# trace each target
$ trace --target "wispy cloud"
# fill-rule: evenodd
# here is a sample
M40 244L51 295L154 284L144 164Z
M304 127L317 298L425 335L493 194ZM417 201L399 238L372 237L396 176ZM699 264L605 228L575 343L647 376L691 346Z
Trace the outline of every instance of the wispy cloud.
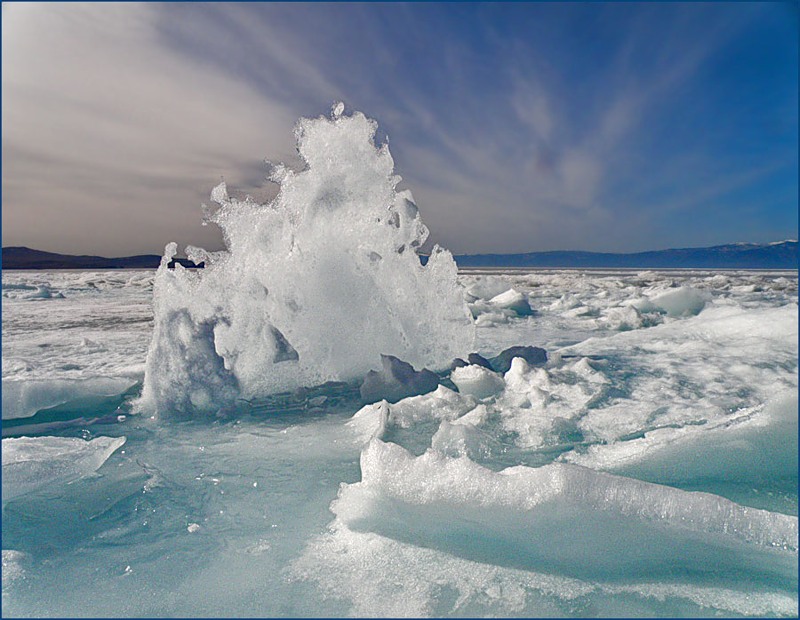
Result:
M742 149L742 134L753 144L766 140L755 116L725 94L743 79L736 76L751 37L761 44L774 19L770 7L707 5L629 5L533 4L167 4L3 5L3 238L56 250L87 243L85 231L74 222L93 222L98 236L93 252L156 251L165 240L213 245L219 241L212 231L200 227L198 205L221 175L244 192L262 192L263 158L294 161L290 130L297 116L323 114L337 98L377 119L389 137L398 170L414 193L435 238L457 252L510 251L566 248L634 250L680 242L681 227L670 223L665 205L709 208L711 202L774 180L746 171L776 167L797 142L796 103L790 88L780 89L780 75L752 78L770 94L752 88L739 95L788 136L783 149L776 144ZM797 32L776 39L796 46Z
M252 168L269 152L279 157L291 153L292 111L244 82L167 51L157 35L158 10L156 6L119 4L77 6L62 4L16 4L3 10L3 243L11 234L16 241L66 251L84 244L108 255L156 249L172 238L219 244L216 232L200 227L200 202L207 197L208 189L222 174L244 190L253 190Z

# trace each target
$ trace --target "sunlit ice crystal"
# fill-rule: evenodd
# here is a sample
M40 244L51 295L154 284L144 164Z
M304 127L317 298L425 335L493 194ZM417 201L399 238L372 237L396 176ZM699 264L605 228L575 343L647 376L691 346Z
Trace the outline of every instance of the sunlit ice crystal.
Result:
M266 205L230 197L223 182L210 195L220 207L206 218L221 227L227 250L212 253L188 246L188 257L206 262L203 271L167 267L178 246L169 243L154 282L154 330L148 354L141 408L158 414L212 412L229 407L238 397L247 399L301 386L358 379L381 363L381 354L396 356L418 367L446 369L453 357L467 353L474 344L474 326L457 280L457 267L449 251L435 246L426 265L420 263L417 250L429 236L410 191L396 189L400 180L387 144L375 146L376 122L357 112L346 116L340 103L335 105L330 118L300 119L295 130L298 150L306 166L301 172L275 165L271 179L281 186L277 197Z

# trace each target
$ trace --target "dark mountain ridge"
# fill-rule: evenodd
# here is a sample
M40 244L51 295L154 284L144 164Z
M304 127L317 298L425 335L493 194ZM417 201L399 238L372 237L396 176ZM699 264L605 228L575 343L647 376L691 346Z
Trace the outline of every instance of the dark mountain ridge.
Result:
M518 254L494 254L460 255L454 257L459 267L528 267L551 268L679 268L732 269L798 269L798 243L795 239L765 244L739 243L700 248L684 248L623 254L574 251L537 252Z
M795 239L767 244L739 243L700 248L684 248L632 253L605 253L578 251L556 251L513 254L490 254L458 255L454 257L459 267L516 268L623 268L742 269L798 269L798 243ZM160 263L161 257L157 255L142 255L114 258L84 255L78 256L53 253L22 247L3 247L2 252L2 269L155 269ZM170 268L179 263L186 267L201 267L184 258L177 258L170 262ZM420 256L423 263L427 261L427 256Z
M72 269L152 269L158 268L162 256L154 255L141 255L113 258L85 255L68 255L36 250L21 246L2 247L2 269L39 269L43 270ZM184 258L177 258L170 262L170 268L177 262L186 267L195 267L194 263Z

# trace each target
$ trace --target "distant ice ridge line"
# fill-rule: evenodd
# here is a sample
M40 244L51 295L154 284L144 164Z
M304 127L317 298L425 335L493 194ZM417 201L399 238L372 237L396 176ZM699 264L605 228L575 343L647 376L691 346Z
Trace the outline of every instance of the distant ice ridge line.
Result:
M167 267L178 247L169 243L154 282L154 331L148 355L140 406L145 410L186 415L198 412L216 412L231 406L237 397L251 398L293 388L359 378L380 364L380 354L393 355L417 367L445 369L453 358L472 349L475 328L457 280L457 269L450 253L436 246L427 264L422 266L415 251L429 235L410 192L395 189L401 178L393 174L393 161L387 145L374 146L376 123L357 111L348 117L337 104L330 118L300 119L295 130L300 155L307 167L298 173L283 166L273 167L272 180L280 184L280 194L269 205L229 197L224 182L212 190L212 198L220 207L206 218L221 227L228 250L213 254L189 247L190 256L207 261L205 270L192 272L177 265L173 271Z
M632 253L620 253L577 251L555 251L503 254L491 254L457 255L455 259L460 267L531 267L554 268L628 268L641 269L660 268L713 269L798 269L798 248L796 239L764 244L734 243L710 247L694 248L680 248Z

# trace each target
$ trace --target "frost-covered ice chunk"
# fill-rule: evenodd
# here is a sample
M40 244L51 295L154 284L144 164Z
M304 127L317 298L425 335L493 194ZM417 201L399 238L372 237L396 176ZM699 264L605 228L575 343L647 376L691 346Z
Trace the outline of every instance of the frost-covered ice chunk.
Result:
M64 298L64 296L60 291L54 294L52 290L49 286L45 285L39 285L35 291L24 295L23 294L22 298L32 300L39 299Z
M148 356L146 380L143 395L144 402L162 403L161 413L171 415L190 415L196 411L215 411L231 404L239 393L239 381L218 352L217 327L210 321L197 323L186 308L167 312L156 327L156 332L170 335L164 337L154 334ZM274 359L277 349L276 343L271 346L265 345Z
M591 383L598 384L605 384L609 383L608 378L603 375L601 370L606 363L605 360L599 361L592 361L588 358L582 357L573 364L570 369L582 378Z
M652 304L663 311L670 317L675 317L690 316L699 314L712 297L706 292L690 287L684 286L655 296L650 298Z
M570 318L586 317L597 316L598 312L597 309L585 305L581 305L561 313L562 316Z
M469 302L473 302L480 299L487 300L497 296L508 290L508 282L505 278L497 276L479 276L470 284L466 288L465 294Z
M530 570L555 570L569 576L584 578L650 577L675 575L730 574L733 581L742 569L752 571L747 579L766 574L768 579L796 577L798 518L742 506L708 493L693 493L556 462L539 468L516 466L496 473L465 458L449 458L432 449L417 458L399 446L374 439L363 452L361 458L362 482L343 486L331 507L339 522L352 530L368 532L439 550L468 559Z
M502 323L514 318L532 315L533 311L529 303L527 295L512 288L504 291L488 300L478 298L469 305L473 316L477 319L478 326L494 323Z
M366 441L373 437L383 437L389 427L408 428L421 423L444 420L453 421L476 408L477 401L473 396L460 394L440 384L434 392L406 398L394 404L383 401L367 405L358 411L347 423L355 431L362 441Z
M89 441L77 438L61 437L22 437L2 439L2 492L3 502L54 485L63 485L90 475L99 469L111 455L125 443L126 437L98 437Z
M358 379L377 364L380 354L393 355L418 367L442 369L456 356L472 349L475 330L457 280L457 269L450 253L436 246L424 267L415 252L429 235L410 192L395 189L400 178L393 174L393 161L387 145L374 146L376 123L360 113L299 120L296 131L298 150L307 167L298 173L279 165L272 174L281 191L270 205L230 198L224 185L215 189L212 196L220 208L207 219L221 226L228 250L209 256L204 270L168 269L167 264L178 248L169 245L154 283L155 326L147 363L141 407L161 413L189 409L212 412L230 403L235 394L247 398L329 381ZM192 371L182 355L187 355L204 368L203 372Z
M353 415L353 417L347 422L347 426L354 430L360 442L367 442L374 438L383 438L389 425L390 406L387 401L379 401L381 402L366 405Z
M437 375L426 368L417 372L410 364L390 355L381 355L382 371L369 371L360 387L360 393L362 400L368 403L384 400L391 402L396 402L406 397L419 395L434 391L439 384Z
M624 306L622 307L613 307L604 311L602 317L598 319L598 323L618 331L626 331L639 329L643 327L650 326L657 323L660 319L653 320L647 315L645 315L633 306Z
M474 424L464 421L468 414L452 422L442 421L437 431L430 440L432 449L452 457L458 457L465 456L472 459L488 456L496 447L497 441L489 434L481 430Z
M516 316L516 314L510 311L485 311L472 305L471 308L473 314L476 318L475 323L476 327L485 328L493 327L501 325L508 324L511 318Z
M511 310L520 316L532 315L532 310L526 295L512 288L490 299L489 303L499 308Z
M505 386L505 382L501 376L491 370L478 365L471 364L467 366L454 369L451 373L450 378L462 394L470 394L480 399L491 396L503 390Z

